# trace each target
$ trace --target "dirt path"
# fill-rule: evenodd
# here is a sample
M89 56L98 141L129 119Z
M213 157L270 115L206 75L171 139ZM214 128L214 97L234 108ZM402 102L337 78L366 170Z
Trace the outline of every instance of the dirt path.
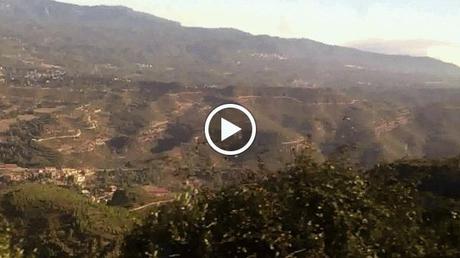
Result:
M333 105L352 105L356 104L360 102L360 100L356 99L354 99L348 102L322 102L310 103L306 103L296 98L291 97L287 96L268 96L265 98L282 99L289 100L293 101L297 103L302 103L306 105L313 106ZM246 100L262 98L262 96L248 95L246 96L238 96L237 99L240 100Z
M167 200L157 201L149 203L139 207L129 210L131 212L137 211L153 206L155 206L170 202L174 201L176 199L169 199Z
M300 138L296 140L292 141L284 142L280 143L283 145L292 145L299 144L305 141L306 140L302 137L303 138Z
M304 103L304 102L298 99L292 97L284 96L276 96L272 98L277 99L282 99L291 100L298 103Z
M63 139L74 138L78 138L80 137L82 133L80 129L78 129L77 133L75 135L59 136L45 138L39 139L33 139L33 141L40 142L48 141L58 139Z
M96 120L92 120L92 117L90 113L88 116L88 122L91 126L86 129L91 130L92 130L96 129L98 124Z
M238 96L237 99L250 99L257 98L261 98L261 96L249 95L247 96Z
M150 129L155 129L164 125L168 124L170 122L166 120L164 121L158 122L150 126Z

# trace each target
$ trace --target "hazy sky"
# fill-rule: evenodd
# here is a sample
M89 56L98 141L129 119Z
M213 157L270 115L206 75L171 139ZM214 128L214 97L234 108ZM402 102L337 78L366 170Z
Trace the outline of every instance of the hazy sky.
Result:
M308 38L331 44L352 46L379 52L399 54L427 55L460 65L460 0L373 0L218 0L61 0L65 2L88 5L124 5L140 11L151 13L155 15L180 22L186 26L213 27L230 27L240 29L255 34L266 34L285 37Z

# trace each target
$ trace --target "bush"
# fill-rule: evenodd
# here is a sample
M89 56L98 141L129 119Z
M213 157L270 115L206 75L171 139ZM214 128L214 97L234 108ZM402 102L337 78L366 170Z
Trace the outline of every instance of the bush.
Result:
M24 252L25 257L114 257L118 253L119 243L123 235L128 231L134 218L125 209L111 208L104 205L93 203L88 199L70 190L51 185L31 184L25 184L13 188L2 197L2 210L12 227L11 233L13 244L20 247Z
M442 254L441 247L435 243L436 238L421 227L423 220L416 184L405 181L378 180L370 177L358 170L334 166L330 164L317 164L302 156L283 171L262 180L255 180L229 187L218 192L204 191L199 193L185 194L174 203L162 207L148 218L145 224L138 226L125 240L123 249L124 257L419 257Z

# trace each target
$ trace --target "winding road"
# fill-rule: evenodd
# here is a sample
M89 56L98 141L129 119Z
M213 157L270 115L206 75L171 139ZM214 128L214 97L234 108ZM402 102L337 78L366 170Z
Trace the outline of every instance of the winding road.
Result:
M51 141L49 140L62 139L74 138L78 138L80 137L82 133L80 129L78 129L77 133L74 135L58 136L51 137L39 139L32 139L33 141L38 142Z
M153 206L161 205L162 204L171 202L175 200L176 199L166 199L168 200L164 200L152 202L136 208L134 208L128 211L132 212L137 211Z

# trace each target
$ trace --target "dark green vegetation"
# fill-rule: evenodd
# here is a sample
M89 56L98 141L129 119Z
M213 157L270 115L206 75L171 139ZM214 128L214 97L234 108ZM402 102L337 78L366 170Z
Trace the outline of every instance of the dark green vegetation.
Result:
M115 255L122 235L129 230L136 217L129 215L127 211L119 208L112 208L94 203L82 196L72 191L55 186L47 185L26 184L10 190L3 195L1 203L2 212L11 224L13 236L12 244L22 249L25 257L110 257Z
M31 257L192 257L437 257L459 257L460 251L460 158L438 161L405 161L379 166L367 171L348 167L342 164L316 163L306 155L299 155L294 162L282 170L275 173L262 170L248 176L237 184L228 186L220 190L195 190L182 195L173 202L156 208L139 224L136 215L121 208L112 208L99 204L94 204L72 191L49 185L22 185L6 191L2 198L2 212L9 222L11 230L0 232L1 247L12 245Z
M192 128L186 124L178 123L176 124L172 124L167 127L165 132L166 134L164 138L160 139L156 145L152 150L153 153L157 153L167 151L172 149L180 144L190 142L192 138L194 133Z
M6 141L0 143L0 162L7 163L17 164L24 167L40 167L52 165L58 165L60 162L60 154L52 149L43 146L33 140L40 137L44 125L50 122L50 116L45 116L40 119L36 119L29 121L20 122L12 126L8 132L4 133Z
M142 188L140 187L128 187L128 188L117 190L114 194L112 198L107 204L110 206L129 208L134 208L134 205L141 206L154 201L151 195Z
M125 257L208 257L458 257L460 242L460 200L438 192L445 180L455 184L457 195L460 171L459 159L437 162L407 162L381 166L366 172L326 163L319 165L301 155L296 162L277 174L269 175L263 180L250 181L216 192L205 192L195 195L185 195L180 201L162 207L147 219L147 223L137 228L127 238L124 248Z
M11 230L10 226L7 222L3 216L0 216L0 257L5 258L15 258L20 257L21 252L15 247L12 246L11 235Z

